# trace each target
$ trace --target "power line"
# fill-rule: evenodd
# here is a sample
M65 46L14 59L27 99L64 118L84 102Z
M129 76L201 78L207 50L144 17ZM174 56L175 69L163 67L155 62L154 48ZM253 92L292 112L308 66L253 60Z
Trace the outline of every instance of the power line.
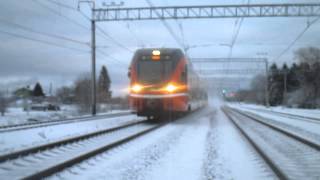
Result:
M78 22L64 15L63 15L54 9L49 7L49 6L46 5L37 0L33 0L33 2L37 3L37 4L46 9L47 9L53 13L61 17L62 17L76 25L86 30L90 30L91 29Z
M181 42L184 48L184 49L188 49L189 47L189 46L186 40L184 32L183 25L178 19L176 19L173 21L177 24L181 34ZM168 1L165 1L165 4L168 5ZM186 51L185 53L187 53Z
M17 38L20 38L28 40L33 41L40 43L49 45L58 47L72 50L84 53L90 53L90 51L86 51L81 49L75 48L64 46L60 44L47 41L34 38L29 37L22 35L14 33L1 30L0 29L0 33L2 33L8 35L13 36Z
M243 16L241 19L240 17L240 21L238 27L238 29L236 26L239 19L238 18L235 24L234 31L234 32L231 43L230 48L230 49L228 57L231 58L233 52L233 48L237 40L242 24L244 20ZM250 4L250 0L248 0L247 4L249 5Z
M52 0L46 0L61 7L72 10L76 10L76 8L63 3Z
M139 45L144 46L144 43L136 34L131 28L129 23L126 24L127 29L132 35L136 40L138 45L141 44Z
M104 37L106 40L110 40L119 47L123 48L123 49L128 51L128 52L132 53L133 51L128 48L116 40L108 33L99 26L96 24L97 31L98 29L102 35L105 35L100 37ZM92 20L86 15L84 15L86 14L82 12L81 14L86 18L89 19L90 22ZM89 8L91 8L90 5ZM108 39L105 38L107 37Z
M119 64L125 67L126 67L128 66L124 64L119 60L110 55L107 54L101 50L97 49L97 53L98 52L102 55L103 55L108 58L113 60Z
M73 42L71 43L75 43L85 45L89 45L89 43L85 42L84 42L67 37L62 36L41 31L35 30L29 27L24 26L16 23L10 22L6 20L0 18L0 22L2 22L9 25L22 29L26 31L27 31L38 34L49 37L58 39Z
M126 50L131 53L134 51L130 50L130 49L119 42L117 41L110 35L99 26L95 26L97 27L97 31L98 29L104 36L101 37L105 37L106 40L110 40L114 42L113 43L125 50ZM108 38L110 39L106 39L106 37Z
M310 27L320 19L320 17L317 18L310 22L309 21L307 25L298 35L288 46L288 47L283 50L275 59L275 60L279 60L280 58L281 57L289 50L293 47L296 42L305 34Z
M177 36L174 32L172 28L170 26L165 20L161 19L162 24L163 24L170 34L178 44L179 45L182 47L184 47L184 44L180 42L179 38ZM145 0L152 9L153 6L153 2L152 4L151 0ZM158 17L162 17L161 16L158 11L155 11L155 13L156 13Z
M86 20L91 21L91 18L82 11L81 10L63 3L51 0L47 0L47 1L56 5L60 7L61 7L74 11L79 12Z
M97 28L103 36L100 36L105 38L107 40L109 41L110 40L119 47L124 49L132 53L133 51L128 48L116 40L99 26L97 24L96 26ZM47 0L47 1L55 4L62 7L78 12L83 16L86 20L91 21L91 18L84 13L84 12L73 7L60 2L58 2L51 0ZM58 11L53 10L53 12L59 15L60 15ZM53 9L46 6L47 9L51 9L51 10ZM73 21L74 22L73 20L67 17L68 19ZM107 39L104 37L105 36L109 39ZM38 1L34 0L35 1L39 3ZM88 29L87 26L86 29Z

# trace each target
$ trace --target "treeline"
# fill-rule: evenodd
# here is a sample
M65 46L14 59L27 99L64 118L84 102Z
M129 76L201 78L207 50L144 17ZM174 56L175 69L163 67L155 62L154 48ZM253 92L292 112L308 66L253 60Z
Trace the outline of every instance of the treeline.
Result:
M68 86L64 86L58 89L55 94L52 94L51 87L49 95L46 95L43 90L42 85L38 82L32 87L28 86L19 88L14 91L10 94L0 89L0 115L4 116L10 104L10 103L20 101L18 100L23 100L24 106L29 106L30 103L40 103L47 102L51 103L76 105L80 113L90 113L92 106L92 84L91 75L88 73L79 76L72 85ZM116 98L112 99L111 84L111 79L105 66L102 66L100 73L97 80L97 97L98 111L107 111L114 108L127 108L126 98ZM114 102L118 107L111 106Z
M247 101L259 104L265 104L265 84L267 79L268 81L269 102L271 106L284 105L289 106L293 106L303 108L320 108L320 48L311 47L298 49L295 53L294 56L298 63L294 63L289 66L287 64L283 64L280 68L276 64L272 64L269 69L269 73L268 79L263 75L259 75L254 78L251 83L251 86L249 90L243 90L237 93L238 100L243 101Z

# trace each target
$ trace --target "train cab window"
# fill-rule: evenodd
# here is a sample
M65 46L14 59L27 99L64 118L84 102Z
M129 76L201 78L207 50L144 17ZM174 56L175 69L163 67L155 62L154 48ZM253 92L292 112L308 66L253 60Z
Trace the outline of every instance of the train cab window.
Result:
M142 56L142 58L138 61L137 65L138 73L138 78L140 82L145 83L160 83L166 80L171 77L172 74L174 69L174 62L169 58L164 57L159 60L155 61L150 58L152 57L146 56Z

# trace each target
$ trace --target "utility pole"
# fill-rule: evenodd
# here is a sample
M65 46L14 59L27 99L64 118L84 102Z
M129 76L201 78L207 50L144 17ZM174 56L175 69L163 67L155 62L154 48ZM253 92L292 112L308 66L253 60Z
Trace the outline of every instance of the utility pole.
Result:
M91 32L92 30L91 38L91 42L92 66L92 115L95 116L96 114L96 40L95 33L96 29L95 25L94 14L95 3L93 2L92 12L91 25Z
M269 77L268 79L269 75L269 69L268 60L269 59L265 58L265 64L266 72L266 76L265 91L265 102L267 109L270 105L269 102Z
M96 12L95 4L95 0L79 0L78 3L78 9L80 9L80 4L83 3L87 3L92 5L91 8L91 55L92 69L91 71L92 75L92 80L91 78L92 83L91 87L92 91L92 115L95 116L97 112L96 111L97 92L96 91L96 29L95 10ZM110 7L119 7L124 5L124 2L122 1L118 4L113 2L109 3L111 4L103 3L103 6Z
M78 9L80 9L80 3L87 3L92 5L91 8L91 61L92 65L91 69L92 77L91 79L92 83L91 88L92 102L91 100L92 105L91 112L92 110L92 115L95 116L96 114L96 38L95 34L96 28L96 24L94 16L95 5L95 1L93 0L82 0L78 2Z
M256 54L259 58L259 56L264 57L262 56L266 57L264 59L265 67L266 73L265 71L266 76L265 81L266 81L265 86L265 106L268 108L270 106L269 99L269 68L268 61L267 56L268 58L268 53L266 52L257 52Z
M283 73L284 79L284 88L283 97L284 103L286 101L287 91L287 70L285 69Z

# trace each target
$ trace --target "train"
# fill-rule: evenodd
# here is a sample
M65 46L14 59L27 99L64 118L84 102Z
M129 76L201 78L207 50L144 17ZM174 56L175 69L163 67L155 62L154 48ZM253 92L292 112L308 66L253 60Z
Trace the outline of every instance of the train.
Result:
M207 105L207 100L208 98L204 82L199 77L195 71L192 64L182 50L177 48L142 48L144 49L139 49L135 52L130 65L129 68L128 76L130 80L129 93L129 104L131 111L139 116L144 116L150 119L156 119L166 115L183 115L203 107Z

